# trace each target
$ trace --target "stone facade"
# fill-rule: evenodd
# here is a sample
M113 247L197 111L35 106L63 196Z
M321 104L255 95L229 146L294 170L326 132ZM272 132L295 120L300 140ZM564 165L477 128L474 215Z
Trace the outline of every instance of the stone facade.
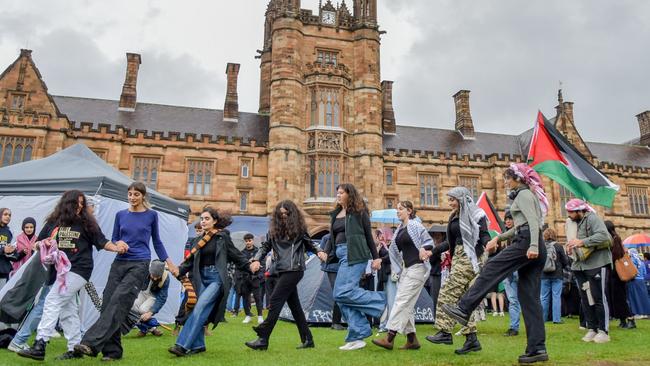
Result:
M313 235L327 228L327 213L334 205L334 187L340 182L350 182L359 188L373 209L395 206L398 200L412 200L426 224L446 222L449 211L445 192L457 185L468 185L477 195L484 191L501 213L507 206L501 175L510 162L525 160L531 130L518 135L487 134L476 131L470 110L469 90L460 90L452 96L456 110L455 130L445 130L399 126L392 103L393 81L380 80L380 34L376 0L354 0L351 12L344 1L337 8L328 0L316 13L300 8L300 0L272 0L268 3L264 26L264 43L260 55L260 94L257 114L238 111L237 80L239 64L227 64L227 89L224 111L137 103L137 69L147 66L139 54L127 54L126 78L119 101L51 96L28 50L22 50L18 58L0 76L0 161L2 165L43 157L76 143L84 143L110 164L129 176L148 182L160 192L188 203L195 214L207 203L244 215L267 215L280 199L293 199L307 211ZM648 206L650 152L646 146L587 142L580 137L573 120L573 103L564 101L560 92L553 123L580 152L621 188L613 209L598 208L599 212L619 226L622 236L650 229ZM560 205L571 195L545 178L551 203L548 222L562 233L564 218ZM650 111L638 114L642 145L649 142Z

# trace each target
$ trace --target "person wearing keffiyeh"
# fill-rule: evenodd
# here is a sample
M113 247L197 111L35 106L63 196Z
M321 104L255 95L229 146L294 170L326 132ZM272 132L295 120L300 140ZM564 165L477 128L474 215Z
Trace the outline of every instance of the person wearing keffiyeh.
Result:
M457 322L440 309L446 304L455 304L463 293L467 290L479 272L479 258L483 255L485 244L489 241L488 222L485 212L476 206L470 191L464 187L457 187L450 190L447 194L452 211L447 228L447 240L433 248L432 255L439 255L448 250L452 259L451 269L449 277L442 287L439 297L436 312L435 327L440 331L434 335L425 337L429 341L436 344L452 344L452 330ZM456 350L457 355L481 350L481 346L476 336L476 331L475 315L460 332L466 336L466 341L461 349Z
M464 325L468 323L470 315L483 299L488 291L515 271L519 273L518 295L526 326L527 346L525 353L518 358L519 363L532 363L548 360L545 343L545 334L540 297L540 279L546 258L546 246L538 244L543 242L541 230L544 216L548 206L548 202L539 175L532 169L523 163L515 163L505 170L503 177L506 188L510 191L509 198L513 200L510 210L514 221L514 227L491 240L485 249L492 252L500 241L513 240L511 244L487 262L474 283L461 298L458 304L447 304L442 306L442 310L454 319Z

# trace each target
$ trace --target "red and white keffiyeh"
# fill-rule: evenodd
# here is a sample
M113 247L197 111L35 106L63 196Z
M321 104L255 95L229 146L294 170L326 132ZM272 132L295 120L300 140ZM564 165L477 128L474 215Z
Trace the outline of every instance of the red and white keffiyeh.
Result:
M522 179L522 180L538 198L540 203L541 210L543 215L546 215L548 211L549 203L544 190L542 183L541 178L537 172L532 168L526 164L522 163L511 163L510 167L516 175Z

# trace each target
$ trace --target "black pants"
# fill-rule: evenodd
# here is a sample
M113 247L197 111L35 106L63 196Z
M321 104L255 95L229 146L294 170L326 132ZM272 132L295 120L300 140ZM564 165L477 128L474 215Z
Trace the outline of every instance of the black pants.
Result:
M622 281L615 270L610 270L609 281L607 284L607 301L609 305L609 310L612 318L615 318L623 321L633 316L630 309L627 299L628 298L626 282Z
M495 256L489 259L472 285L459 301L459 307L469 315L476 308L489 291L515 271L519 272L518 295L526 329L527 337L527 344L526 353L546 350L545 343L545 332L542 307L540 299L541 275L547 254L541 232L539 234L539 257L533 260L526 258L530 243L530 232L523 228L514 238L512 244Z
M430 275L428 280L426 284L427 291L432 299L433 303L433 309L437 309L437 303L441 286L441 275Z
M238 314L240 302L240 297L243 298L243 305L244 311L247 316L254 316L251 312L251 303L250 299L252 294L255 301L258 316L262 316L263 306L262 294L260 287L259 280L240 279L242 280L238 287L238 293L236 299L237 300L234 306L234 312Z
M332 325L337 324L341 324L341 312L339 307L335 300L334 302L333 300L334 306L333 304L332 321ZM326 272L328 277L329 282L331 286L332 292L333 294L334 287L335 281L336 283L337 272Z
M587 328L595 331L600 330L607 332L608 330L609 310L606 298L604 295L609 274L609 265L589 270L578 271L574 271L576 279L579 285L580 297L582 306L587 324Z
M267 317L257 328L258 337L268 340L279 318L280 313L285 303L287 303L299 331L301 342L312 339L312 335L308 327L304 312L301 306L298 294L297 285L303 276L303 271L297 271L293 272L281 272L278 277L271 295L269 312Z
M94 352L101 352L104 356L116 359L122 358L123 350L121 343L120 325L124 323L135 300L145 282L149 272L149 261L116 261L112 263L108 279L103 294L103 301L100 316L93 326L85 334L81 343L90 346Z

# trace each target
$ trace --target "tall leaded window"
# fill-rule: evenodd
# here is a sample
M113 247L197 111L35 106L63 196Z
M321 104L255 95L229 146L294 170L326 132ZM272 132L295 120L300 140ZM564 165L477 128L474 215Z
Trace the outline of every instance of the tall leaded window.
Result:
M394 170L393 168L389 168L385 170L386 186L393 186L394 182Z
M480 192L479 181L478 177L464 176L459 176L459 185L467 188L471 193L474 201L475 203L478 199Z
M567 212L565 206L568 201L576 197L575 196L571 191L570 191L562 185L557 185L559 186L560 206L560 211L563 217L567 217Z
M188 160L188 171L187 194L190 195L199 195L208 196L211 192L211 184L213 163L211 161L193 160Z
M250 193L247 191L241 191L240 194L239 206L239 210L243 212L248 210L249 196Z
M134 164L132 178L133 180L142 182L148 187L152 189L156 189L157 185L159 170L160 158L144 157L134 157Z
M438 186L439 176L431 174L419 174L420 202L420 206L426 206L435 207L439 206L439 200L438 196L439 190Z
M324 89L312 89L311 96L311 108L310 117L312 126L321 125L319 126L337 127L341 127L341 108L340 93L335 89L326 88Z
M633 215L649 215L648 202L648 188L640 186L628 186L628 195L630 203L631 211Z
M0 166L8 166L13 164L31 160L35 139L33 138L6 136L0 136Z
M341 175L341 165L340 158L336 157L321 157L311 157L309 161L309 171L310 193L310 197L336 197L336 188L339 184Z
M241 162L241 171L240 176L243 178L249 178L250 176L251 171L252 161L248 159L242 159Z

